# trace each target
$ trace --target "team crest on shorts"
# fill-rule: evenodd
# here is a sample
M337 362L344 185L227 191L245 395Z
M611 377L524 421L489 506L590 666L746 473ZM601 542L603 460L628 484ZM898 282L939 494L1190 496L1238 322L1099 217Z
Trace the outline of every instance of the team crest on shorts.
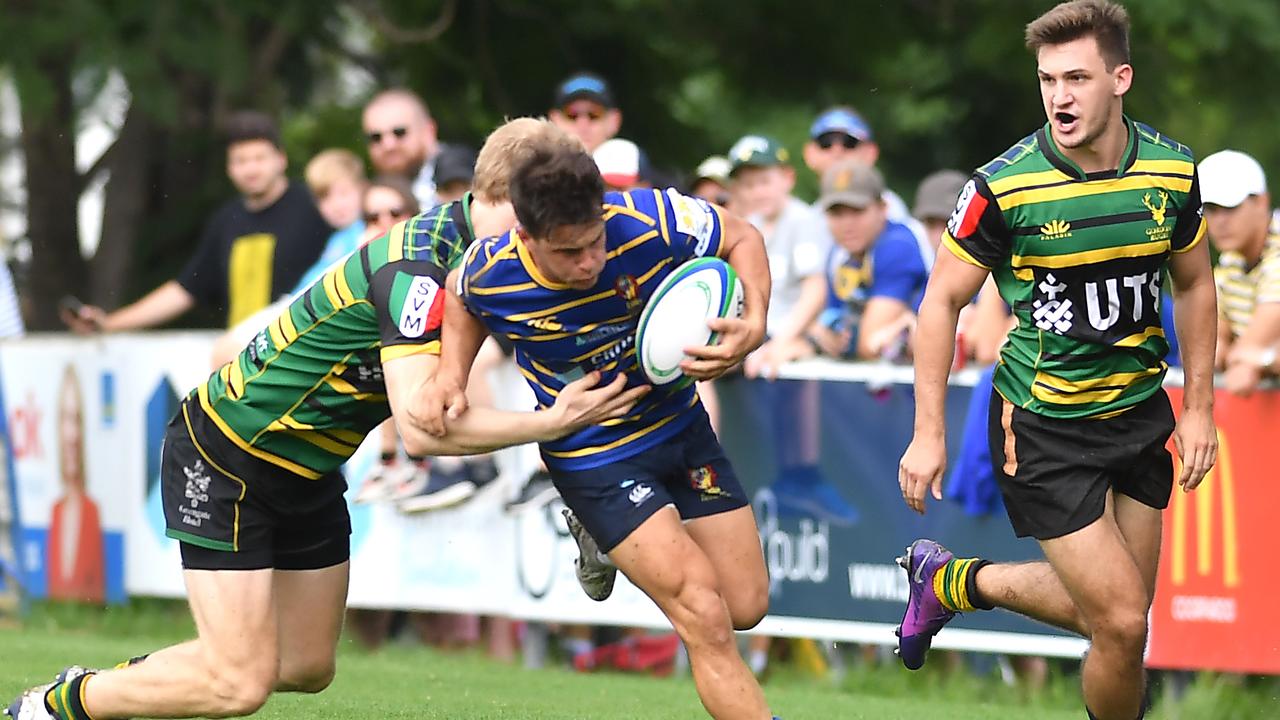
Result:
M718 485L718 477L716 471L709 465L696 468L689 471L689 477L692 488L700 493L703 500L727 497L728 493Z
M623 299L629 312L633 312L641 307L641 302L639 296L639 285L634 277L627 275L620 275L615 283L615 291L619 297Z

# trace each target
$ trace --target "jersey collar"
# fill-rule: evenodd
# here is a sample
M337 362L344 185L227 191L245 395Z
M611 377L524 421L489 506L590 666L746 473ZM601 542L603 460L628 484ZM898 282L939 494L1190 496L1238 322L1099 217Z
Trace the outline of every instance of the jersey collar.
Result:
M1054 142L1048 121L1036 133L1038 143L1043 153L1053 167L1074 180L1080 181L1117 178L1123 176L1132 166L1138 157L1138 135L1132 121L1126 116L1121 116L1127 132L1127 143L1121 157L1119 168L1091 173L1086 173L1075 163L1068 158L1059 150Z
M474 197L472 191L466 191L460 200L456 202L451 210L452 219L459 231L464 247L470 247L476 238L471 216L471 209Z

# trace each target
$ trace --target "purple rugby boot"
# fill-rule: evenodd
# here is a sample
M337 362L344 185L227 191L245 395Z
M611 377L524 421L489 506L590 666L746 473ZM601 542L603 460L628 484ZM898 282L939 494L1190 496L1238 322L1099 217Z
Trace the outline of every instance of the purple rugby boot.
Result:
M934 575L953 557L952 553L936 542L926 539L918 539L907 548L906 555L897 559L898 564L907 572L910 594L903 620L896 631L899 641L897 653L905 666L912 671L922 668L933 637L957 614L943 607L934 590Z

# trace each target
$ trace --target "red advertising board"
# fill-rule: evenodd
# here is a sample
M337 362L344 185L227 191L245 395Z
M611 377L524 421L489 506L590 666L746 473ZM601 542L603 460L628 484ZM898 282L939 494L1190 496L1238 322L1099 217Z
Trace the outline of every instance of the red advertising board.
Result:
M1215 413L1219 436L1218 463L1197 490L1186 494L1176 487L1165 517L1161 560L1152 610L1148 665L1160 668L1205 669L1251 673L1280 674L1280 564L1276 563L1280 518L1280 392L1261 392L1244 399L1217 391ZM1181 388L1167 389L1176 411L1181 405Z

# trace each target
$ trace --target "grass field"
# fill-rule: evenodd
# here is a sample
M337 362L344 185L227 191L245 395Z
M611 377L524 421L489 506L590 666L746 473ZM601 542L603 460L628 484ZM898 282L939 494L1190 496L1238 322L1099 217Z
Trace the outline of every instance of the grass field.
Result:
M417 647L394 645L370 654L343 644L336 682L320 696L279 695L271 700L258 717L326 720L359 717L471 720L542 720L706 717L697 701L691 680L610 674L576 674L561 669L529 670L501 665L474 653L446 654ZM782 670L765 685L772 706L785 720L893 720L945 718L957 720L1078 720L1083 717L1073 679L1057 678L1036 698L1026 698L995 680L961 673L908 673L894 666L855 665L839 685ZM174 606L147 605L105 612L51 607L40 608L21 626L0 630L0 696L6 701L28 685L46 681L65 664L107 665L187 636L191 624ZM1250 720L1280 716L1280 690L1272 680L1247 689L1234 682L1205 682L1203 677L1176 707L1169 705L1149 717L1153 720L1194 719Z

